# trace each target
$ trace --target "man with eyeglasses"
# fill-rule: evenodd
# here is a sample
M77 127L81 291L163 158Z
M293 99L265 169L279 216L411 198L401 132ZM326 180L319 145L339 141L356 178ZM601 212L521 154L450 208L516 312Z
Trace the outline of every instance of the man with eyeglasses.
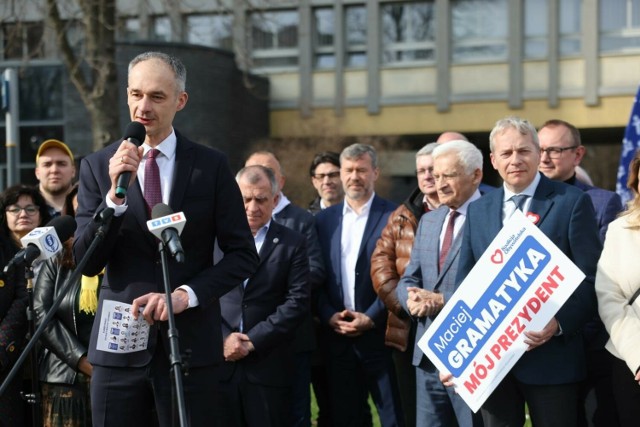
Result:
M553 180L560 181L576 186L586 192L592 200L596 214L601 240L604 241L608 225L622 209L620 197L614 192L587 185L576 179L576 168L580 163L586 152L586 148L581 143L580 133L576 127L566 121L554 119L546 122L541 126L538 132L541 151L541 157L539 169L544 175Z
M340 154L332 151L325 151L316 154L311 163L309 170L312 184L317 192L317 196L309 203L308 211L314 215L331 206L343 202L344 193L340 179ZM329 385L326 373L327 368L324 353L325 344L323 340L324 336L321 332L321 325L315 309L315 303L311 303L314 316L314 330L318 345L312 356L311 373L311 381L318 408L317 427L326 427L331 425L331 413ZM363 400L362 405L365 410L369 409L367 400ZM318 298L315 292L312 301ZM372 425L370 420L367 425Z
M325 151L315 155L310 167L310 173L312 184L319 195L309 204L308 210L314 215L321 210L331 206L342 202L344 194L340 180L340 165L339 154L331 151Z
M564 182L582 189L590 198L595 210L601 241L604 241L608 225L622 209L621 198L614 192L588 185L576 179L576 170L585 154L586 149L581 143L580 133L574 125L562 120L553 119L544 123L538 132L541 151L539 170L550 179ZM611 380L611 355L604 347L608 339L608 335L602 321L597 316L584 327L583 335L587 352L587 379L582 383L579 414L582 418L582 424L587 425L586 417L590 425L601 426L618 426L617 414L613 397L613 386Z
M417 337L422 336L457 288L456 280L459 250L462 239L461 233L469 203L480 198L479 185L482 179L483 155L470 141L457 140L438 145L433 152L433 178L442 207L424 215L420 220L409 262L394 293L406 316L411 316L417 327ZM453 389L445 387L439 380L439 372L418 346L412 341L411 361L416 379L416 421L414 425L425 427L456 425L463 427L475 427L483 425L480 414L474 414L464 401Z
M433 142L427 144L416 153L416 173L418 185L405 201L391 214L371 257L371 276L374 289L389 311L385 335L385 344L393 349L393 356L401 402L407 426L415 425L416 391L415 371L412 362L412 349L415 338L415 329L408 314L404 311L396 295L396 287L409 261L419 221L423 214L438 208L439 202L436 185L433 175L433 164L432 153L439 143Z

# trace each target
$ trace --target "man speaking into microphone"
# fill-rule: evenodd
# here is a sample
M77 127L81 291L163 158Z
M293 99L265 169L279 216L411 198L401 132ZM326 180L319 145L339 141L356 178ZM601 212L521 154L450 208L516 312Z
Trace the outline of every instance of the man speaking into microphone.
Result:
M190 350L189 373L183 380L188 421L191 426L215 425L216 417L209 412L215 400L219 365L222 361L220 297L252 275L257 266L258 258L243 208L243 202L225 155L213 149L194 143L174 129L172 124L175 114L185 107L187 100L185 67L177 58L158 52L146 52L136 57L129 63L127 97L131 120L144 125L146 135L141 146L127 140L119 141L85 158L80 167L79 207L76 219L78 223L74 252L77 260L81 260L91 243L98 227L92 219L95 213L107 207L115 208L113 220L105 237L82 273L91 276L106 268L88 354L94 370L91 386L93 426L153 425L152 416L157 416L159 426L170 426L172 419L171 383L166 308L157 238L146 228L153 206L163 202L175 212L183 212L187 221L180 237L185 255L185 262L168 261L172 292L171 296L181 351ZM98 350L97 341L102 332L98 319L104 318L103 308L112 302L129 304L134 317L141 316L151 325L147 345L130 352ZM214 266L212 261L215 239L225 257ZM126 192L118 183L119 175L131 173Z

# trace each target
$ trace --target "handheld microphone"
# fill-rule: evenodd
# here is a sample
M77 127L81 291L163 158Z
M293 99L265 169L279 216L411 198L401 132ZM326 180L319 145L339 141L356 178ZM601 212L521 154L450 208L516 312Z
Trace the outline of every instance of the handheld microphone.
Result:
M64 215L53 219L45 226L34 229L29 233L20 239L23 247L4 268L3 272L6 273L14 267L27 263L29 265L37 260L45 260L52 257L62 250L62 243L72 237L77 227L76 221L73 217Z
M123 139L128 140L137 146L140 146L146 137L146 129L140 122L133 121L126 127ZM131 172L127 171L120 174L117 179L115 195L121 199L125 198L127 191L131 175Z
M148 230L162 241L164 245L168 248L172 256L179 263L183 263L185 259L184 251L179 237L186 223L186 219L183 212L173 213L170 207L163 203L159 203L152 208L152 219L147 222Z

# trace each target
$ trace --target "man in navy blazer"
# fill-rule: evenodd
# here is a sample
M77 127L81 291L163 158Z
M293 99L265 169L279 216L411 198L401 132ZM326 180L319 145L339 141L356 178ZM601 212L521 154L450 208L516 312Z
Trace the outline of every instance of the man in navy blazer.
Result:
M398 300L408 315L417 322L416 340L413 344L413 362L416 378L416 425L420 427L457 425L461 427L483 426L481 416L474 413L453 388L446 387L439 381L439 372L418 346L417 342L431 325L433 321L457 288L456 280L463 226L469 204L480 198L479 186L482 179L483 158L481 151L468 141L456 140L438 146L433 152L433 173L441 207L422 216L417 231L409 263L396 288ZM449 249L446 250L447 230L452 223Z
M244 166L257 165L265 166L273 171L278 185L278 202L273 210L273 218L276 222L300 233L306 236L309 261L310 276L309 281L312 292L316 291L325 280L325 268L318 240L314 216L306 210L294 204L284 195L283 190L286 180L280 161L275 154L269 151L256 151L247 158ZM296 355L294 363L296 367L293 392L294 398L291 407L292 417L290 427L308 426L311 422L311 394L310 390L311 376L311 354L317 347L317 342L313 325L313 317L311 311L307 311L305 318L301 321L296 333L294 347Z
M383 344L388 311L373 289L370 273L370 258L383 228L396 205L375 195L374 184L378 177L377 157L374 147L362 144L353 144L343 150L340 157L341 169L341 179L345 194L344 202L323 210L315 216L322 251L327 269L327 280L319 295L318 310L322 322L327 325L327 352L332 408L333 426L363 425L368 418L362 404L370 392L379 414L382 426L399 426L403 425L390 349Z
M582 144L579 130L572 124L562 120L552 119L544 123L538 130L541 152L540 171L550 179L564 182L581 189L589 196L594 207L601 241L604 242L609 223L614 220L623 207L619 195L614 192L591 186L576 179L576 170L587 150ZM604 348L609 336L597 312L595 317L585 327L583 335L587 352L587 377L582 386L579 414L584 425L587 418L596 426L615 427L618 423L618 413L613 395L612 370L613 356ZM590 393L594 398L587 398Z
M501 426L522 426L525 421L524 407L527 403L533 424L539 426L576 426L579 382L585 378L585 355L580 332L585 323L593 317L597 309L594 287L595 270L601 249L592 203L582 191L572 186L550 180L537 171L540 160L540 147L535 129L528 121L515 117L498 120L490 135L491 162L505 182L502 187L487 194L469 206L464 227L457 283L462 282L503 226L503 221L511 216L516 209L520 209L573 261L586 277L543 330L525 332L528 349L485 402L481 409L486 427Z
M222 353L222 337L219 299L250 276L257 266L258 258L243 209L241 196L224 155L218 151L192 142L173 129L172 122L175 115L187 102L185 67L178 59L159 52L146 52L134 58L129 65L127 96L131 119L143 124L146 130L145 142L140 148L128 141L119 141L85 158L81 165L77 220L78 226L74 248L76 259L83 259L98 229L93 216L109 206L115 213L107 234L90 259L82 274L94 277L106 267L88 355L93 370L91 393L94 426L153 425L154 408L160 426L171 426L172 396L163 277L158 248L158 241L149 231L145 221L150 220L149 190L143 192L145 180L149 185L158 174L161 200L176 212L183 211L187 220L181 236L186 259L183 264L171 259L168 264L173 305L181 353L190 350L190 373L183 381L188 418L191 425L215 425L217 417L211 417L210 408L215 399ZM129 353L114 353L96 349L105 300L131 304L134 316L138 315L138 307L151 327L147 348ZM131 172L128 192L123 200L115 196L116 181L123 172ZM215 239L226 256L213 267L213 252ZM145 171L145 166L153 166L152 159L156 159L157 171Z
M274 173L266 167L256 165L243 168L236 176L244 201L246 214L260 258L260 263L254 275L243 284L239 285L220 299L225 361L222 368L220 409L215 415L221 417L223 426L271 426L275 427L290 425L290 408L292 400L292 385L295 378L293 339L298 326L310 309L309 265L306 248L306 236L272 221L272 212L278 201L279 192Z

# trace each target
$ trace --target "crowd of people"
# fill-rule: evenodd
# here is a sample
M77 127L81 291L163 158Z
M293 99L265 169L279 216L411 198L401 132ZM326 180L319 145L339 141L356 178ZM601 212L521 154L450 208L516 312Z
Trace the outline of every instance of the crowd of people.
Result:
M36 363L40 387L34 391L44 426L172 426L184 414L190 426L311 426L311 389L319 406L315 426L373 426L372 401L381 426L523 426L527 415L534 426L633 426L640 417L640 267L634 267L635 250L640 249L640 152L630 165L628 186L635 196L625 208L616 194L584 182L577 173L585 151L578 128L557 118L536 127L518 116L498 119L490 135L490 163L504 181L496 189L483 181L483 154L461 133L447 132L415 152L416 187L399 206L377 195L375 187L380 174L376 149L356 142L339 152L320 152L312 159L309 174L318 196L304 209L285 197L286 170L273 151L252 152L234 176L223 152L194 143L172 126L175 114L187 105L186 70L177 57L148 51L133 58L128 67L127 101L131 120L145 126L145 141L120 140L82 159L77 180L74 154L64 142L53 139L42 142L36 155L37 186L15 185L0 194L0 265L5 266L22 248L22 237L60 215L74 216L78 229L57 256L5 272L0 283L0 379L2 383L24 347L28 328L27 308L33 304L35 325L40 325L56 300L62 302L40 338ZM440 371L417 345L515 210L535 214L535 224L584 274L584 279L544 328L524 331L525 352L475 413L457 392L452 374ZM147 222L160 202L187 218L180 239L186 259L170 258L164 267L157 240L148 230ZM0 427L33 424L21 396L29 379L27 374L14 377L0 398ZM122 338L108 326L123 309L129 322L145 320L149 334L136 346L117 345ZM93 219L104 210L113 211L110 225L68 293L60 291L90 249L100 224ZM182 358L182 409L170 371L174 366L168 312L174 312ZM164 294L163 278L168 270L172 293ZM121 177L129 175L123 198Z

